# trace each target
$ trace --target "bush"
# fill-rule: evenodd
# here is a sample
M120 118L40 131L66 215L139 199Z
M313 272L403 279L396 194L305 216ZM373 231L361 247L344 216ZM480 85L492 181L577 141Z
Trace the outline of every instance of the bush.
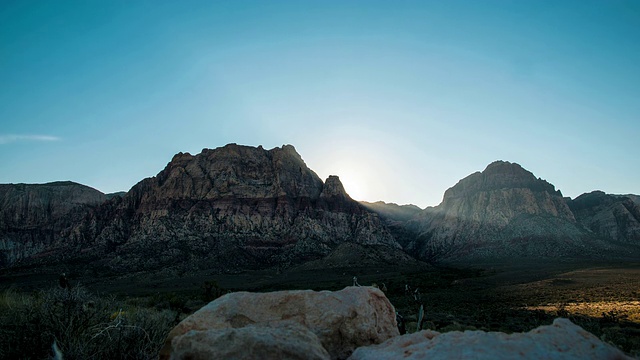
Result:
M10 290L0 294L0 358L23 359L42 359L51 356L51 346L55 340L65 359L145 359L156 358L167 334L172 328L176 314L167 310L162 311L128 306L112 297L105 298L93 295L80 285L70 289L52 288L32 295L22 294Z

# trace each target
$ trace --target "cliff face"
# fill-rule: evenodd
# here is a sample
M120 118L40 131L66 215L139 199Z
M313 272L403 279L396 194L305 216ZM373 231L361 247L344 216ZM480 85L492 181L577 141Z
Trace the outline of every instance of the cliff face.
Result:
M599 192L585 194L573 200L564 198L555 187L514 163L500 161L490 164L484 171L471 174L446 191L441 205L421 210L417 207L378 203L357 203L349 197L337 176L331 176L324 182L308 167L291 145L269 150L231 144L214 150L206 149L196 155L178 153L157 176L142 180L126 193L107 195L85 186L68 182L39 185L0 185L0 267L59 262L90 262L94 267L123 272L171 267L209 269L221 272L292 265L325 258L331 254L331 266L338 266L346 250L389 252L380 256L373 254L367 258L388 258L404 262L403 250L421 260L484 260L509 258L612 257L640 254L640 207L633 196L609 195Z
M72 182L54 182L45 184L0 184L0 267L4 266L28 257L42 251L58 238L59 234L76 225L91 209L96 207L107 199L105 195L92 188Z
M377 216L350 199L337 177L331 176L325 183L308 167L292 146L288 145L270 150L232 144L213 150L205 149L199 155L177 154L157 176L143 180L135 186L122 198L114 198L89 215L62 241L58 242L55 253L65 256L70 253L63 250L73 245L82 256L94 256L98 263L116 271L131 271L158 268L177 265L187 267L231 271L298 263L327 256L339 243L350 242L365 245L382 245L395 248L399 246L381 223Z
M575 215L579 223L599 236L611 239L619 242L640 245L640 206L629 196L623 196L609 195L599 191L595 191L580 196L573 200L568 202L569 206Z
M595 238L580 226L561 193L553 185L537 177L517 164L499 161L491 164L482 172L471 174L446 191L442 203L436 207L428 208L410 222L408 226L417 236L416 240L406 245L411 252L424 259L484 259L518 257L535 257L588 256L597 255L598 251L609 247L606 243Z

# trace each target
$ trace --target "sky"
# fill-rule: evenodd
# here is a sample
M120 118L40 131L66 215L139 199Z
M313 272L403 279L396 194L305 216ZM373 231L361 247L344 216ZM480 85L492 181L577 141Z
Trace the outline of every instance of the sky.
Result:
M107 193L127 190L144 178L158 174L177 152L199 153L203 148L214 148L233 143L270 148L292 143L308 165L322 178L339 175L349 195L358 200L412 203L422 207L438 205L447 187L496 160L514 161L572 197L595 190L621 194L640 192L640 2L608 0L434 1L91 1L0 1L0 183L40 183L62 180L76 181Z

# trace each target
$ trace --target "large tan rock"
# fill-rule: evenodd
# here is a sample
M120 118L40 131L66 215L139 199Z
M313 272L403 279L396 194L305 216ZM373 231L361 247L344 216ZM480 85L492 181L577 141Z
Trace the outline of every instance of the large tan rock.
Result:
M257 324L244 327L198 331L190 331L183 335L174 338L171 359L208 360L213 359L224 359L247 360L259 358L265 360L322 360L329 359L329 355L320 342L317 336L304 326L294 322L272 324Z
M354 360L374 359L378 360L391 359L462 359L486 360L515 359L577 359L631 359L619 350L601 341L595 336L567 320L559 318L554 321L552 325L539 327L527 333L520 333L508 334L497 332L472 331L441 333L433 331L423 331L412 334L396 337L381 344L358 348L349 359Z
M172 351L173 339L192 330L236 329L256 324L268 324L272 325L282 322L296 322L304 326L317 336L322 345L333 359L343 359L348 357L357 347L380 343L392 337L399 335L395 318L395 310L389 301L380 290L370 287L348 287L338 292L325 291L317 292L309 290L256 293L240 292L228 294L212 302L184 320L171 331L165 343L165 347L161 353L161 358L166 359Z

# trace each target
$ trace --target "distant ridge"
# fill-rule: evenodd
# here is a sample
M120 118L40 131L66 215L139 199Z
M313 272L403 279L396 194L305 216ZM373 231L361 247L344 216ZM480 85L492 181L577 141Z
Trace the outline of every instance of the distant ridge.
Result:
M411 204L404 205L400 205L393 203L387 203L382 201L372 202L360 201L361 204L367 208L377 213L382 217L388 219L398 221L406 221L410 219L422 210L422 209L415 205Z
M488 165L484 171L471 174L446 191L442 203L435 207L425 209L406 225L415 235L415 240L404 245L405 249L419 258L435 261L449 260L468 261L495 259L536 258L596 258L625 256L630 250L617 244L619 238L603 237L581 222L583 218L581 212L577 218L560 191L546 181L536 177L516 163L497 161ZM638 248L633 249L634 256L639 256Z
M633 201L631 196L608 195L601 191L592 191L594 192L583 194L568 203L570 207L576 216L578 222L591 231L599 236L615 240L622 243L640 245L640 204Z
M80 222L86 212L98 206L106 201L107 197L99 191L87 186L68 181L58 181L42 184L0 184L0 267L5 267L16 261L25 259L44 251L56 241L62 233Z
M536 177L517 163L498 161L464 178L446 191L440 205L423 209L416 206L379 202L355 202L346 192L338 176L329 176L324 183L304 162L293 146L287 145L271 149L230 144L216 149L203 149L200 154L178 153L156 176L142 180L128 191L106 195L92 188L68 180L42 184L0 184L0 268L48 264L86 264L102 273L116 273L166 269L208 269L214 272L229 272L308 264L308 268L357 266L359 257L368 264L378 261L387 264L416 264L407 254L420 261L472 263L476 261L531 259L640 259L640 207L637 195L610 195L597 191L573 199L565 198L551 183Z

